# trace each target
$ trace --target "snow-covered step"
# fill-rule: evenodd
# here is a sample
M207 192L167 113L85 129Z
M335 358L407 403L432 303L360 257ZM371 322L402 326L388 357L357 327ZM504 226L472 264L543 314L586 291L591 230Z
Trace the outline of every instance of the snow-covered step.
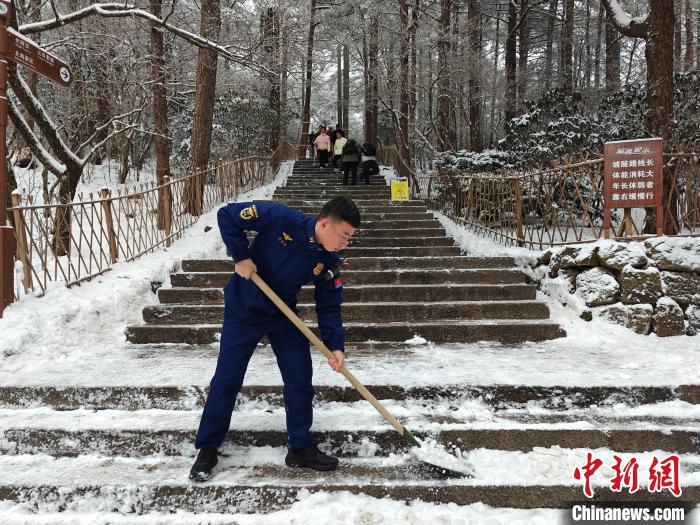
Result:
M641 406L653 407L662 412L666 407L658 403L679 402L700 405L700 384L690 384L675 386L573 386L456 384L452 385L405 386L393 384L366 384L367 388L380 400L414 401L428 405L432 402L455 404L476 403L505 417L511 411L522 414L525 409L538 415L543 409L552 416L562 412L573 413L578 409L588 409L582 418L593 412L600 414L622 404L628 410ZM98 410L110 409L127 410L161 409L166 410L192 410L203 405L208 387L204 382L200 384L172 385L145 385L141 386L119 385L70 386L60 385L0 385L0 408L28 408L47 407L62 410L83 409ZM282 406L282 386L278 384L243 385L238 403L265 403L275 406ZM318 384L314 386L316 403L337 402L356 402L362 399L355 389L349 386Z
M452 246L455 244L453 239L444 235L423 237L418 235L410 237L375 237L371 236L371 232L366 232L368 234L354 237L350 241L349 248L360 247L427 247L425 248Z
M396 270L352 270L343 271L345 286L376 284L431 284L435 285L466 284L524 284L526 279L524 274L516 269L418 269ZM232 272L183 272L170 274L170 281L173 287L185 287L206 288L225 287L231 278Z
M565 508L582 499L582 486L570 476L574 469L584 463L588 449L562 449L555 447L524 453L481 451L466 454L465 458L474 470L474 477L443 480L430 476L416 463L403 455L388 461L371 458L345 459L334 473L321 473L283 467L283 448L240 449L220 458L214 477L207 483L195 485L186 480L192 458L184 456L165 458L103 458L93 455L77 458L53 458L45 455L0 457L0 470L7 475L0 482L0 499L7 503L27 503L34 512L117 513L132 516L155 512L186 511L200 513L235 513L268 512L286 508L315 492L348 492L401 501L417 500L462 505L478 502L495 507L516 507L526 509ZM640 480L642 488L634 494L613 492L608 489L612 471L608 468L593 479L594 501L674 501L673 496L666 490L660 493L648 492L646 479ZM683 501L700 501L700 483L697 472L698 456L682 456ZM612 451L599 449L591 451L611 464ZM643 455L640 459L640 470L650 464L652 455ZM332 494L330 498L342 498L343 494ZM507 510L498 508L500 518Z
M405 301L409 302L422 301L449 301L472 300L486 301L515 300L531 300L535 298L536 289L533 285L525 284L451 284L447 286L421 285L355 285L346 287L343 293L345 302ZM159 288L158 293L158 300L164 304L223 304L223 293L222 288L208 288L174 287L172 288ZM307 286L302 288L298 297L299 302L303 303L313 301L314 293L313 287Z
M427 211L424 201L395 201L397 202L355 199L354 201L361 213L366 212L373 212L375 213L401 209L405 210L422 211ZM320 210L327 201L327 199L280 199L275 201L286 205L293 208L303 207Z
M341 257L386 257L409 256L416 257L439 256L453 256L462 254L460 248L456 246L433 246L429 247L423 246L391 247L361 247L350 246L341 252Z
M20 454L47 454L57 456L73 456L89 453L111 456L137 457L151 455L185 455L193 452L193 444L201 411L132 411L119 414L106 410L81 418L82 410L69 411L64 417L49 416L44 409L36 409L35 413L43 410L41 422L28 421L15 409L17 422L0 430L0 451L3 455ZM406 425L418 439L433 439L445 445L456 447L463 451L482 449L529 451L538 447L591 448L608 448L619 452L636 453L664 450L668 452L700 454L699 425L679 422L675 425L661 424L652 420L642 425L635 419L621 418L617 422L608 424L583 422L529 423L506 420L452 424L429 421L407 420ZM342 424L327 420L323 410L316 410L313 434L324 447L340 457L352 457L368 446L381 451L382 456L405 451L407 446L403 439L378 416L368 421L353 421L351 409L347 415L337 409L336 420L342 419ZM287 442L284 413L281 408L277 414L234 413L223 451L242 446L284 447ZM141 412L159 413L145 416Z
M543 319L549 318L549 310L545 302L538 301L461 301L457 302L404 302L344 303L342 313L344 322L373 322L386 321L393 322L411 319ZM143 308L143 316L145 323L162 324L194 324L223 323L224 305L154 305ZM299 316L306 322L315 322L316 318L315 304L297 304Z
M354 186L342 186L330 188L324 188L319 186L309 185L310 186L282 187L277 189L274 194L274 198L298 198L302 199L311 198L331 198L338 195L345 195L354 199L362 199L373 200L377 199L386 200L390 199L390 190L388 186L384 185L367 185L363 184Z
M510 257L483 257L455 256L453 257L423 257L419 258L411 257L356 257L346 261L347 269L360 270L381 270L398 269L439 268L477 269L496 268L503 268L512 269L515 261ZM235 263L229 259L201 259L193 260L182 260L182 271L187 272L233 272ZM385 230L389 232L396 230Z
M441 224L430 212L410 209L400 210L391 210L375 212L363 212L361 215L361 230L386 227L390 224L396 224L395 228L409 228L413 227L442 228ZM310 216L315 218L318 214L320 210L313 207L297 207L296 209Z
M438 343L489 341L512 344L528 341L539 341L562 337L566 334L557 322L546 320L510 320L492 319L470 320L455 319L451 320L439 320L374 323L344 323L346 343L371 341L392 342L402 342L418 337ZM129 325L125 331L128 341L135 343L165 343L206 344L218 341L221 330L221 325L149 325ZM312 330L319 334L317 327L311 326Z
M417 238L426 237L435 237L446 236L444 228L422 228L416 227L414 228L378 228L369 230L359 229L352 238L352 240L361 240L367 237L379 238L413 237Z

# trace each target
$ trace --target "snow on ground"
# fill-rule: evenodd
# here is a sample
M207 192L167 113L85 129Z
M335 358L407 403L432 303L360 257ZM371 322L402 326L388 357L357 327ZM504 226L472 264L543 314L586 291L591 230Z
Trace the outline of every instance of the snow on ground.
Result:
M109 161L99 165L88 164L83 172L76 194L76 201L81 193L87 198L90 193L97 194L102 187L108 187L114 192L119 189L131 188L136 187L140 184L144 184L155 181L155 167L151 161L146 161L142 169L138 170L131 168L124 184L118 183L121 166L120 162L114 159L109 159ZM40 205L44 203L41 173L42 169L40 165L36 168L22 168L15 166L14 170L18 189L24 196L31 196L35 205ZM47 175L48 188L51 188L56 182L56 178L50 171Z
M226 258L213 211L204 216L169 248L147 255L131 263L119 263L109 272L81 285L69 289L57 283L51 286L44 297L27 297L7 309L0 325L1 385L33 384L88 385L128 385L183 384L206 385L212 376L217 344L183 350L172 344L172 351L162 352L164 346L130 345L125 340L124 329L127 325L141 323L142 306L158 302L150 283L162 281L167 288L170 273L177 270L183 258ZM404 385L451 384L611 385L677 385L697 382L697 371L700 367L700 346L695 338L684 336L662 338L638 335L624 328L599 319L588 322L579 319L575 310L539 292L538 299L548 302L552 320L562 324L568 337L550 341L510 346L486 342L470 344L433 344L418 333L399 351L380 355L348 351L348 366L369 384L396 383L395 371L409 364L424 373L401 377ZM487 240L437 214L447 231L469 255L510 255L522 262L537 254L522 248L507 248ZM246 380L247 384L280 384L281 378L270 350L255 353ZM270 198L277 186L284 184L293 164L287 162L273 183L243 196L241 200ZM316 360L315 381L319 384L345 384L342 377L331 372L319 356Z
M169 274L178 269L182 258L225 258L214 211L204 216L172 246L131 263L117 263L111 271L87 283L69 289L56 283L42 298L28 297L7 309L0 323L0 385L206 385L213 374L217 344L184 349L174 345L130 345L125 341L124 327L141 321L142 307L158 302L150 283L162 282L169 287ZM538 299L547 301L554 320L563 326L569 335L559 340L510 346L493 343L435 345L418 334L402 348L392 352L348 351L348 367L366 384L395 384L397 370L418 369L422 374L400 374L403 386L468 384L595 385L676 385L697 382L700 354L698 341L686 336L667 338L640 335L598 319L586 323L575 312L540 292ZM289 509L263 516L231 515L156 514L138 517L92 513L35 515L24 507L0 503L2 523L238 523L242 524L313 523L383 524L396 523L552 524L560 520L561 510L494 509L479 503L463 507L419 502L406 503L346 493L306 493ZM493 477L494 469L502 474L504 482L559 479L580 463L586 451L551 448L526 453L476 450L465 454L481 480ZM476 235L441 215L437 217L469 255L495 256L512 255L521 263L537 255L525 249L506 248ZM594 411L593 416L698 418L697 407L680 401L633 408L622 404ZM332 429L356 417L366 421L364 428L384 428L384 424L365 403L327 404L319 412L318 422ZM37 456L0 456L0 471L32 474L30 462L55 461L56 475L70 467L83 473L93 457L52 459ZM450 407L449 414L483 427L515 426L519 423L498 418L482 401L470 399ZM0 426L42 421L42 426L64 427L79 421L44 408L16 411L0 411ZM246 378L246 384L282 384L272 353L267 349L255 353ZM146 425L157 421L160 427L195 428L194 412L140 411ZM423 419L435 414L435 405L424 409L410 401L388 401L386 405L400 417L426 428L438 424ZM74 411L68 414L85 418L85 425L95 427L95 420L111 426L139 426L138 415L103 411L98 417L88 411ZM283 428L282 409L243 401L239 407L258 419L261 427ZM347 385L318 355L315 361L315 384ZM274 183L242 196L240 200L267 199L291 172L292 163L286 163ZM181 479L190 459L156 457L177 479ZM385 466L404 460L401 456L372 457L378 450L369 443L362 447L369 461ZM259 461L281 463L282 449L257 450ZM699 457L683 457L693 464L685 481L700 485ZM225 461L256 461L256 455L247 449ZM121 466L122 476L129 472L129 458L109 458ZM536 404L524 408L519 414L548 414ZM591 424L583 421L572 428L591 428ZM584 415L573 409L562 412L571 416ZM597 453L606 457L612 452L600 449ZM233 474L223 472L219 482Z
M301 492L298 501L288 509L261 516L246 514L208 514L204 516L180 512L168 515L152 514L141 516L123 516L115 515L105 519L104 515L97 513L66 515L58 514L33 516L20 510L5 515L9 523L20 525L45 525L49 523L57 525L95 525L103 523L136 525L140 524L159 525L174 523L185 525L203 524L274 525L286 524L293 525L393 525L397 523L404 525L423 525L429 523L443 525L553 525L563 521L564 512L560 510L544 509L527 510L489 507L480 503L466 506L452 504L444 505L415 501L406 504L388 499L378 499L363 495L354 495L348 492L325 492L317 493ZM4 507L0 505L0 517Z

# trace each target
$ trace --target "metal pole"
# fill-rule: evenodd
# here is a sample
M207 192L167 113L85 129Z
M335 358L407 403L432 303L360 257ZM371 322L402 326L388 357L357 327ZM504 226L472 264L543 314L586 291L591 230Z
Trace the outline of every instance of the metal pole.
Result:
M8 106L6 89L7 83L7 67L8 63L7 52L8 48L7 37L6 20L5 16L0 16L0 319L5 307L14 301L14 257L15 247L13 230L11 226L7 225L7 154L6 133Z

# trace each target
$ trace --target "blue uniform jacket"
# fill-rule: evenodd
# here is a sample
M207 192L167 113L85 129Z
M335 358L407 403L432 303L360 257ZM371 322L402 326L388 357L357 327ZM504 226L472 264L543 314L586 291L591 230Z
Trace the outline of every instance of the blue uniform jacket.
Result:
M219 210L217 216L221 235L235 263L250 257L257 266L258 274L280 297L292 310L296 311L297 296L302 286L312 282L315 286L316 311L322 340L330 350L344 350L344 333L341 314L342 294L342 279L339 274L340 259L337 253L327 251L314 239L316 220L283 205L266 202L230 203ZM285 316L252 281L245 279L234 273L224 291L226 309L239 321L248 324L264 324L280 320ZM245 230L257 232L257 236L249 243L245 234ZM329 278L329 270L336 270L334 276Z

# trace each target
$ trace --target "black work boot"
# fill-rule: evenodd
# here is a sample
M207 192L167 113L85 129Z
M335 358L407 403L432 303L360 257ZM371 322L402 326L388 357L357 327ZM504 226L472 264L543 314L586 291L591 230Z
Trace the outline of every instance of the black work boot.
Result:
M210 478L212 469L218 463L217 453L217 449L213 448L203 448L200 449L197 457L190 471L189 478L196 482L202 482L206 481Z
M285 460L285 462L288 466L297 468L306 467L320 471L328 471L335 470L338 464L338 459L334 457L327 455L320 451L316 445L311 445L304 448L295 450L289 450Z

